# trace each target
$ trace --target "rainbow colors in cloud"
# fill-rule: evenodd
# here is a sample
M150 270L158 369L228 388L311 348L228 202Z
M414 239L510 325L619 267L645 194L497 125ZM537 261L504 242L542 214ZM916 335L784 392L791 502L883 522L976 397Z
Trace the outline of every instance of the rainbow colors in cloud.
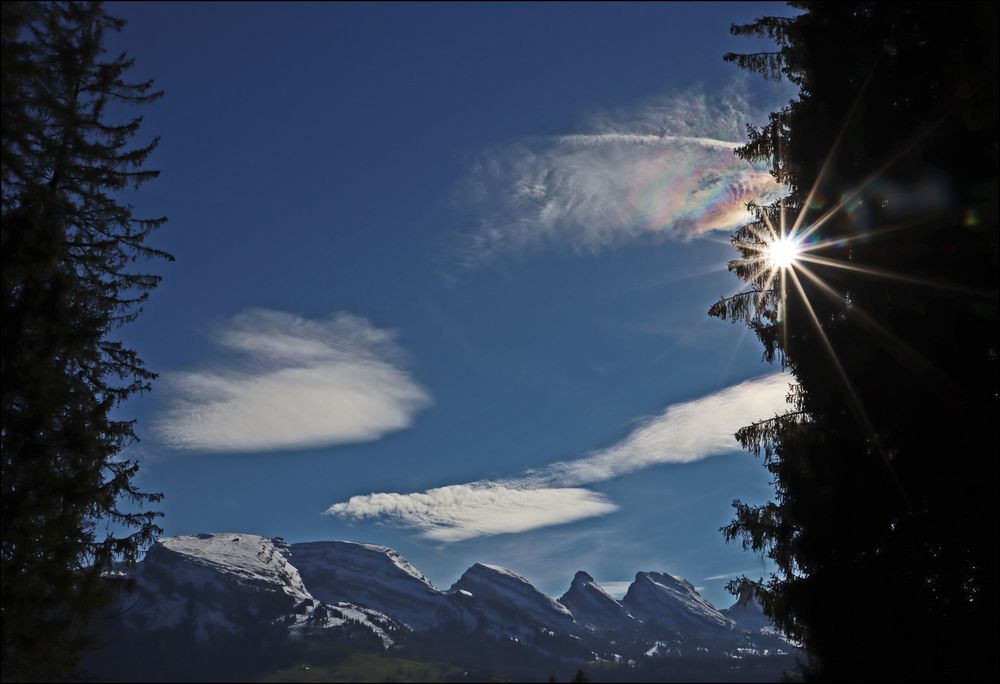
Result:
M734 106L712 105L703 97L677 95L669 102L628 117L602 121L598 132L526 140L486 152L476 161L463 192L481 219L468 244L466 259L471 263L500 253L563 245L588 251L642 238L687 240L712 231L729 231L748 220L747 202L772 203L786 192L763 165L748 164L733 153L740 144L732 123L750 116L734 113Z

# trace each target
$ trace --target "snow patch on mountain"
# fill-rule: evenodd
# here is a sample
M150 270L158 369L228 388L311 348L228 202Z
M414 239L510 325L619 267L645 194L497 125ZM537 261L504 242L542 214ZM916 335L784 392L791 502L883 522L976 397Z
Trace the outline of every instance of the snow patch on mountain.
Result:
M248 587L267 588L283 592L294 600L301 601L311 599L298 571L285 557L288 547L280 538L269 539L255 535L227 533L176 536L160 540L159 547L178 555L193 566L210 570ZM184 581L183 571L176 579Z
M387 649L394 644L392 634L401 630L404 626L380 612L347 603L340 603L336 605L320 604L313 610L304 615L296 616L294 624L289 627L290 636L294 639L299 639L320 634L354 628L359 628L373 633L381 642L383 648Z

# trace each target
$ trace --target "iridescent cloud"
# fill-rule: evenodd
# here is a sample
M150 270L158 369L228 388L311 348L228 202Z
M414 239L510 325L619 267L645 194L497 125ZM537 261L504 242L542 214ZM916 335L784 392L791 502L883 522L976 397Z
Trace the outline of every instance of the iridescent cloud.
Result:
M465 246L465 262L472 264L495 255L567 244L575 249L594 250L618 243L645 238L686 240L715 230L729 231L747 220L746 202L770 203L784 193L765 166L748 164L733 154L743 139L743 126L753 118L744 99L731 90L712 99L699 91L674 95L636 109L595 118L586 133L526 140L489 150L476 159L462 193L463 201L480 217Z

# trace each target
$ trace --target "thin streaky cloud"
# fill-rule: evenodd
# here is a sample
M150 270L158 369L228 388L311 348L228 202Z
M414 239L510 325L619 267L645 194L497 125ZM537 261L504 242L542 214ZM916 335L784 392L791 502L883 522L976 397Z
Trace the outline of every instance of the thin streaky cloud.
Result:
M386 433L408 427L418 411L430 403L429 395L402 366L402 352L393 340L394 332L376 327L363 318L342 312L326 319L310 319L286 312L256 309L235 316L217 331L214 341L229 352L220 363L200 370L167 374L166 381L170 404L156 422L156 431L166 444L177 449L219 452L249 452L314 447L378 439Z
M755 569L750 569L737 571L729 573L714 575L702 578L702 581L711 581L735 578L743 575L747 575L755 573L762 574L764 572L760 567Z
M347 501L333 504L325 513L349 520L377 519L416 529L423 537L449 543L489 535L524 531L612 513L619 508L603 495L581 487L619 477L660 463L686 463L739 449L733 433L747 423L772 416L785 410L790 375L774 372L691 401L675 404L645 423L615 445L577 459L557 462L543 469L528 471L518 477L496 480L483 480L411 493L376 493L354 496Z

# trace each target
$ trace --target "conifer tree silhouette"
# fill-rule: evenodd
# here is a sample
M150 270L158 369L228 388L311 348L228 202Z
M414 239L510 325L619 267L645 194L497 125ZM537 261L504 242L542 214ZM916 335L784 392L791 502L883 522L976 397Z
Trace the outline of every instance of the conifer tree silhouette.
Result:
M794 372L788 413L742 428L736 438L762 459L773 476L775 499L758 507L735 501L735 519L722 530L726 538L773 559L778 571L765 581L742 577L728 587L745 601L757 594L769 615L814 656L807 675L820 680L980 680L997 676L997 225L997 5L986 3L808 3L792 3L801 12L796 17L764 17L732 33L772 39L774 52L726 55L726 60L769 78L788 78L800 91L760 129L748 129L748 142L736 153L746 160L772 163L773 175L789 187L789 197L773 206L750 207L757 218L732 236L739 255L729 266L749 287L738 295L720 299L708 313L750 325L763 344L765 356ZM800 260L784 268L771 268L767 244L789 233L802 238Z
M160 276L131 270L136 260L173 257L144 243L165 218L138 219L121 194L159 175L144 166L159 141L132 146L142 117L116 122L108 108L151 103L162 95L150 82L131 84L123 80L133 62L124 55L104 57L103 36L124 26L94 2L38 3L2 3L2 269L3 291L2 376L2 667L4 680L42 680L71 676L81 650L88 644L87 622L113 595L106 575L117 561L132 562L160 531L156 512L144 508L162 495L140 492L133 480L139 466L120 455L135 438L133 421L113 417L112 410L130 396L148 389L155 375L145 368L137 353L114 338L115 328L133 320Z

